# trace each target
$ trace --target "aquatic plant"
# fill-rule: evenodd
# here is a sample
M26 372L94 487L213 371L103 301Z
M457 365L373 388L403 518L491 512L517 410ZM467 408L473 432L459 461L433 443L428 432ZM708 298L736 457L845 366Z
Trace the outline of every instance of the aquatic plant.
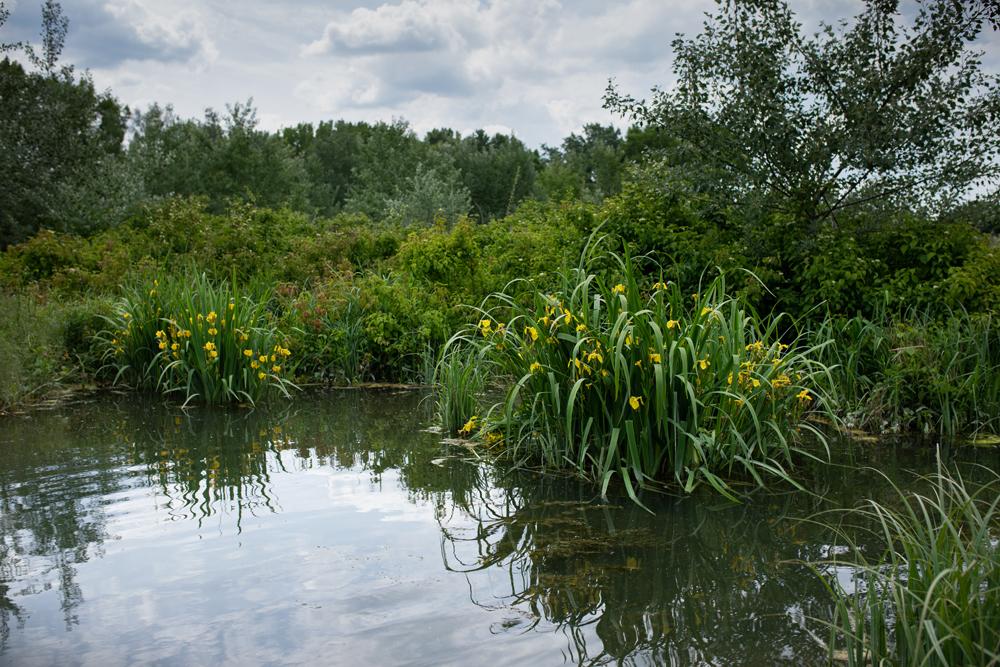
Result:
M210 403L239 402L253 403L272 392L288 396L291 388L290 350L273 324L266 308L266 294L244 294L228 281L213 282L203 274L190 277L170 277L124 288L124 296L118 301L112 315L105 318L109 328L99 334L109 365L116 370L115 382L124 381L138 388L156 390L169 395L179 394L187 401Z
M473 426L478 419L477 412L485 382L485 374L482 362L476 358L476 349L471 346L462 347L453 345L446 347L435 367L433 378L436 400L436 417L443 430L455 436L471 423Z
M991 314L972 314L960 309L943 318L935 318L925 313L911 312L902 317L882 316L873 321L862 317L845 318L828 316L806 334L813 343L828 342L819 350L819 358L834 370L823 380L831 401L854 425L868 428L935 432L948 437L1000 431L1000 323Z
M779 335L782 318L762 319L738 299L728 296L724 275L706 283L698 293L685 295L675 282L644 284L637 260L612 254L598 258L617 267L609 280L587 270L592 261L586 256L580 267L564 274L562 288L553 295L538 291L526 300L503 293L493 294L479 310L478 323L455 336L448 345L473 346L490 365L490 375L508 380L505 398L464 431L495 443L502 439L504 453L518 460L534 460L549 468L570 468L599 482L603 492L616 475L634 499L639 488L658 482L678 483L688 493L704 481L723 495L735 497L731 481L739 477L762 487L767 477L791 480L788 470L802 434L810 433L825 446L825 439L805 419L812 410L830 414L825 399L817 390L817 376L828 371L813 358L816 351L797 340L783 342Z
M847 546L844 557L820 564L815 570L825 581L834 600L833 621L825 621L830 631L829 647L831 659L850 665L980 665L1000 663L1000 547L997 536L1000 525L1000 474L984 468L975 472L988 478L982 483L968 482L957 472L939 465L937 473L919 479L928 487L925 493L906 493L886 477L898 499L890 506L871 500L848 512L846 519L886 546L881 553L871 554L858 547L857 527L837 527L837 533ZM853 570L854 590L845 590L839 580L824 573L828 566Z

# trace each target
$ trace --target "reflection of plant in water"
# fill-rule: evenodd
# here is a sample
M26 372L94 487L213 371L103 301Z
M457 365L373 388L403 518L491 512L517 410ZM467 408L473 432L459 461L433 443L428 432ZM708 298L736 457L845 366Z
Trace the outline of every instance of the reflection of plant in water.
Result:
M143 432L125 431L132 442L134 462L145 466L147 476L168 499L167 505L172 516L194 518L200 522L216 513L235 509L237 530L241 529L244 511L253 515L258 511L275 512L276 508L270 492L270 465L282 465L277 452L295 444L282 425L287 418L286 413L202 410L190 413L173 414L158 412L151 424L148 420L138 423Z
M801 563L829 558L831 541L818 525L790 520L828 507L803 494L758 497L741 506L706 507L704 498L658 502L653 517L626 501L619 507L592 503L593 488L558 477L527 477L468 461L474 454L439 443L441 435L419 431L430 419L420 394L390 395L340 391L282 412L201 409L186 413L130 400L77 407L30 421L5 423L5 465L0 474L0 636L24 616L14 605L20 596L56 589L69 626L84 595L75 583L76 566L100 553L109 535L108 503L155 497L175 518L233 517L237 528L247 515L282 511L273 488L280 474L308 469L349 470L330 479L356 485L359 471L376 486L396 483L412 502L431 505L441 526L446 568L468 577L474 603L499 611L495 632L558 631L565 635L572 661L582 663L651 661L821 662L826 654L799 623L809 617L829 617L829 600L822 582ZM818 464L801 468L804 485L834 505L852 506L860 489L872 490L861 467L838 469ZM888 471L903 463L875 449L868 461Z
M71 434L87 433L88 422L71 413L63 419L9 421L5 426L5 434L16 446L4 447L5 464L0 471L0 550L3 566L0 572L0 648L7 634L11 616L22 622L21 613L8 597L8 593L20 595L53 589L57 590L66 628L77 624L76 608L84 601L82 591L75 581L77 565L103 553L103 543L108 538L106 513L101 499L124 489L116 458L105 442L92 448L66 448ZM19 589L10 591L6 581L17 581Z
M745 505L713 504L714 498L660 499L653 517L626 501L619 506L599 504L579 494L587 489L553 478L503 478L475 466L465 466L482 471L471 479L476 487L455 499L454 512L440 517L445 568L468 576L473 603L506 613L495 631L545 631L553 626L565 635L572 660L584 665L649 660L676 663L824 663L828 654L816 637L823 625L811 619L831 617L830 600L823 582L811 577L808 564L829 558L840 541L831 527L805 520L819 510L853 505L860 489L891 497L891 489L872 469L815 464L802 469L804 483L815 493L759 494ZM875 452L865 455L896 476L903 461ZM881 549L877 535L867 534L857 537L864 550Z
M23 610L12 601L8 595L9 587L5 582L14 579L14 573L9 570L11 560L6 550L0 545L0 652L5 648L9 637L12 619L17 622L18 627L23 627L25 619Z
M770 663L783 659L782 650L793 651L795 661L822 661L823 651L788 619L794 609L817 615L827 599L822 586L808 580L805 566L787 563L788 559L822 551L823 539L820 528L784 519L803 510L802 495L763 498L761 503L713 508L700 501L664 502L654 518L624 502L621 506L600 505L585 500L566 502L566 489L529 486L506 492L483 492L465 508L462 516L442 521L445 567L468 575L474 603L492 609L512 609L529 617L527 622L507 622L502 629L526 631L553 624L565 634L573 660L583 665L628 660L643 655L656 659L683 656L682 662L743 661Z
M955 665L960 664L998 664L1000 644L1000 548L997 537L1000 526L1000 474L987 467L971 467L969 476L940 462L934 475L919 477L916 489L907 493L886 477L883 484L894 492L893 504L870 499L840 516L850 524L860 524L860 530L849 532L841 526L836 530L844 546L830 555L832 559L817 564L817 573L829 587L836 611L829 625L830 657L852 665L881 664ZM876 538L861 545L855 535L866 533ZM836 575L839 571L850 575L846 583ZM871 542L882 543L879 549L871 549Z
M423 447L432 436L420 433L420 394L387 398L381 395L352 392L332 395L322 410L299 410L287 405L281 410L240 411L227 409L165 412L156 411L140 420L131 415L121 421L119 437L131 444L131 462L143 465L148 479L168 498L167 506L174 516L202 519L220 512L235 511L237 530L245 513L281 511L271 489L271 472L323 468L367 470L374 484L380 484L386 471L398 471L402 487L412 499L444 502L444 497L462 497L476 487L477 468L451 461L445 467L429 463L434 452Z

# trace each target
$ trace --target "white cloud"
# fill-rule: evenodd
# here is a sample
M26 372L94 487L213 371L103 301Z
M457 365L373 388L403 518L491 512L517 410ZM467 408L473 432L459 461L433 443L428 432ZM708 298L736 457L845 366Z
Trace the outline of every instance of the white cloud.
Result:
M205 26L203 18L197 10L177 2L156 2L136 0L111 0L103 4L103 9L121 26L130 29L138 41L156 52L183 53L210 62L215 61L219 53Z
M464 40L460 28L467 19L474 16L476 3L470 0L448 0L436 2L405 0L398 4L384 4L375 9L357 8L344 17L327 23L321 38L309 44L304 50L305 55L317 55L332 52L364 54L397 52L408 53L458 47Z
M677 15L654 0L639 0L602 6L581 14L576 5L555 0L403 0L335 15L325 26L320 37L308 43L300 52L320 70L295 87L298 99L327 113L349 116L355 111L408 117L415 127L504 125L539 143L538 125L548 125L544 141L555 143L554 130L563 133L576 129L586 121L611 119L601 108L601 94L609 75L631 79L631 71L665 70L663 36ZM436 100L447 100L444 116L429 122L425 119L427 108L441 108Z

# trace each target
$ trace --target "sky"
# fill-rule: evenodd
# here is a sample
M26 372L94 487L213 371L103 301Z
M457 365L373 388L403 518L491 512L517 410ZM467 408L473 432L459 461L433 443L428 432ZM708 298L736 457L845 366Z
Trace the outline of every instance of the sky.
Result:
M671 41L677 33L696 34L713 0L239 0L64 0L61 4L70 24L63 60L89 70L99 89L109 89L130 108L170 103L181 117L200 117L208 107L223 110L227 104L253 98L261 128L269 129L329 119L378 121L404 118L419 135L436 127L449 127L466 134L478 128L514 134L531 146L555 145L588 122L625 124L602 108L602 95L611 78L625 91L642 97L654 85L671 85ZM12 17L0 31L0 41L37 41L40 28L40 0L6 0ZM862 7L860 0L797 0L790 3L807 29L854 15ZM1000 42L994 32L985 38L986 68L1000 72Z

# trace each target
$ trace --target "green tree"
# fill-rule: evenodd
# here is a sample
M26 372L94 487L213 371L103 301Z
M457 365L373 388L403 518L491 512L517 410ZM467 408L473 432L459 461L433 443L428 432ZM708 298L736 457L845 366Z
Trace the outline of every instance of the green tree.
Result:
M442 173L418 164L414 174L406 180L405 184L397 195L388 199L386 203L386 217L390 220L406 225L430 225L439 220L452 225L469 212L471 204L469 190L460 182L460 175L452 170L446 170Z
M450 182L455 168L451 156L418 138L413 132L406 121L398 119L390 123L381 122L370 126L359 151L352 173L352 178L345 205L346 210L365 214L376 220L384 219L389 212L389 208L414 188L413 178L420 167L432 171L445 182Z
M535 187L537 155L514 136L496 133L491 137L481 129L464 138L450 130L438 130L438 136L428 133L426 140L429 144L446 147L470 195L472 208L482 222L509 214L518 204L532 193ZM453 134L449 142L442 139L449 132Z
M69 24L58 3L49 0L42 6L41 52L27 44L3 44L0 51L21 52L26 56L28 67L7 55L0 63L0 169L5 183L0 190L0 248L21 241L44 227L68 231L86 231L115 222L96 211L86 215L79 212L80 196L89 185L102 182L98 174L118 173L128 111L109 93L98 93L88 73L77 76L72 66L58 64ZM117 188L113 209L119 210L134 193L128 188ZM10 14L0 6L0 27Z
M203 120L179 120L170 107L152 106L144 112L136 112L133 119L133 138L129 145L129 158L140 173L146 190L152 196L199 195L208 197L211 212L222 212L233 199L251 200L266 207L288 206L300 210L307 209L308 178L302 161L278 135L259 130L252 100L227 106L226 115L208 109Z
M387 201L397 195L408 177L415 173L417 165L425 161L424 147L405 121L397 119L391 123L380 122L371 126L368 134L362 143L352 170L352 179L345 203L345 208L350 211L363 213L374 219L382 219L385 214Z
M293 154L303 161L309 180L308 196L310 205L319 215L331 216L343 208L352 185L355 169L358 165L361 149L371 133L371 126L363 122L355 123L339 120L321 122L314 127L311 123L303 123L282 130L282 138Z
M591 123L584 126L582 134L572 133L564 139L559 148L544 147L546 169L540 180L541 189L545 198L556 199L568 197L582 197L590 201L599 201L620 192L624 173L625 147L620 131L615 127Z
M621 93L611 82L605 96L605 107L667 132L688 147L684 152L692 165L701 164L727 180L735 196L757 196L800 222L834 221L842 210L870 202L899 202L938 211L998 175L1000 96L997 77L984 74L975 42L988 25L997 26L1000 6L989 0L922 0L908 26L893 0L870 0L853 21L823 26L810 37L782 0L717 0L718 10L706 22L701 34L689 40L680 35L673 43L677 84L669 90L655 89L649 101Z

